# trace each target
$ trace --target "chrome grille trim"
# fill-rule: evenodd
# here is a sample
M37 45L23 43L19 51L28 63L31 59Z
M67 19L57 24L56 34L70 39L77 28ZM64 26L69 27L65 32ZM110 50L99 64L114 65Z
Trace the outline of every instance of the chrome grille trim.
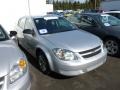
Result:
M97 50L99 51L86 55L82 56L85 58L88 58L96 55L100 53L101 51L102 50Z
M99 46L95 47L95 48L84 51L78 53L84 58L87 58L92 57L100 53L101 53L102 49L101 51L101 46Z
M83 54L94 51L95 50L100 48L102 46L97 46L99 47L96 47L92 49L80 52L79 53L79 54Z

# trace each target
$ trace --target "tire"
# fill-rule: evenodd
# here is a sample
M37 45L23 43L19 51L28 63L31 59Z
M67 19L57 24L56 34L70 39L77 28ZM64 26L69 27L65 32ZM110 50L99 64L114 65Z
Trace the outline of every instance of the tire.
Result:
M116 39L108 38L110 39L106 39L104 44L105 44L106 47L108 52L108 55L114 56L118 56L119 52L120 54L120 49L119 45L120 45L118 40Z
M37 55L38 65L39 63L39 68L41 72L48 75L49 73L50 75L51 70L50 70L48 61L44 53L40 53Z

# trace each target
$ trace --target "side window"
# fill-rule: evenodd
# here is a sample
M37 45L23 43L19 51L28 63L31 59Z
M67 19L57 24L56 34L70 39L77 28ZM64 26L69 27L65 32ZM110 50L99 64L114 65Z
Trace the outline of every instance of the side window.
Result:
M120 14L119 12L118 17L120 20Z
M96 22L91 18L93 17L86 16L82 16L81 18L80 25L82 26L89 27L87 26L96 27L94 26L98 27L97 26Z
M113 14L111 13L106 13L108 14L113 16Z
M31 19L26 19L25 25L25 29L29 29L33 30L33 27L31 23Z
M116 13L108 13L113 16L118 17L118 14Z
M25 25L26 18L23 18L18 21L18 26L23 29L24 29L24 25Z

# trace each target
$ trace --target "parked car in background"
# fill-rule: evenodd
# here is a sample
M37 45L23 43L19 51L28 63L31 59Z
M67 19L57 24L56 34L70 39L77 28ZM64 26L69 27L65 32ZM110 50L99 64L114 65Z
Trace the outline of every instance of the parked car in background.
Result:
M79 26L81 15L82 14L76 13L78 14L74 14L70 16L66 17L66 19L72 23L77 25L78 26Z
M14 41L10 39L10 38L4 30L0 24L0 90L30 90L31 83L30 79L29 70L27 59L23 52L18 48ZM11 32L11 36L16 35L17 33L13 31Z
M72 17L71 18L75 18L72 21L72 23L75 23L79 28L89 32L98 36L103 40L108 52L108 54L114 56L119 55L120 51L120 20L117 18L110 15L98 13L84 13L83 15L82 13L80 18L76 17ZM70 20L72 19L69 19L70 17L68 19Z
M120 18L120 11L106 11L108 12L103 12L105 13L113 16L118 18L119 20Z
M72 15L72 13L68 13L70 12L66 13L65 12L64 17L68 17Z
M48 74L48 72L53 71L63 75L69 76L73 76L85 73L94 69L100 66L105 63L107 55L107 53L106 49L103 45L102 41L97 37L91 34L81 30L77 30L79 29L73 24L68 21L62 17L52 15L48 15L46 16L37 16L25 17L21 18L18 22L18 25L16 26L16 30L21 33L18 33L22 35L19 35L18 38L19 44L24 48L32 55L37 58L39 65L40 69L43 73ZM19 27L22 25L24 28ZM20 37L19 36L22 36L22 38Z
M64 12L59 12L56 11L52 12L48 12L47 14L57 15L63 17L64 17Z
M96 9L85 9L80 13L102 13L103 11L104 10Z

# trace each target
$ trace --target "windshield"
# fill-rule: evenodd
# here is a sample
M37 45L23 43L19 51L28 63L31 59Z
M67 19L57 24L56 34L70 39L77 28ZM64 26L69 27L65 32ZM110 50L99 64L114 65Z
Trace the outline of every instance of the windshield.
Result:
M77 29L77 27L76 26L65 19L61 17L58 18L58 17L50 19L42 18L35 18L34 20L36 27L39 32L39 33L43 35L44 34L49 34L61 32L71 31Z
M8 38L2 27L0 25L0 41L4 41L4 40L8 39Z
M109 15L105 14L107 15L101 15L100 19L103 24L103 25L107 27L108 26L120 26L120 20L117 18L113 16Z

